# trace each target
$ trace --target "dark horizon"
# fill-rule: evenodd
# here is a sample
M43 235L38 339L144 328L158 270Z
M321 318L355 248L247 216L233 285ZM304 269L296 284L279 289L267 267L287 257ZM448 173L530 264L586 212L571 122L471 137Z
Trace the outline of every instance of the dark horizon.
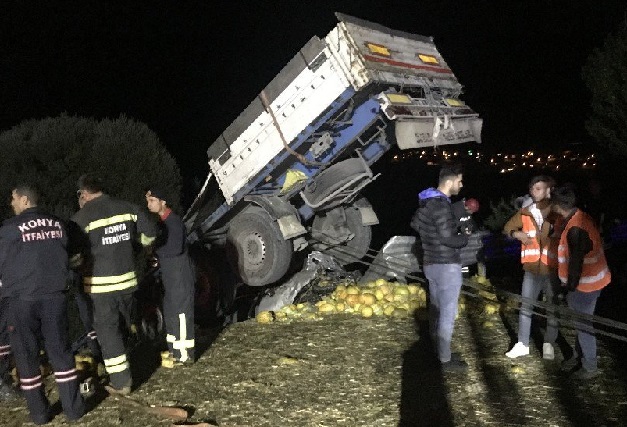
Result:
M149 124L179 163L184 179L205 179L207 147L314 34L322 37L336 25L335 10L407 32L434 37L436 45L465 88L464 100L484 118L483 149L492 150L503 146L534 149L551 145L561 147L569 143L595 144L585 131L584 123L589 110L589 95L581 78L581 68L594 48L601 47L606 36L626 20L624 1L547 2L540 7L521 0L495 6L486 1L460 5L453 1L395 2L391 5L364 0L320 5L307 2L294 9L290 2L221 4L217 6L198 1L176 3L160 2L147 4L82 1L37 3L21 2L5 5L0 33L3 47L0 62L1 100L4 109L0 119L0 130L7 130L24 120L56 116L61 113L98 118L125 116Z

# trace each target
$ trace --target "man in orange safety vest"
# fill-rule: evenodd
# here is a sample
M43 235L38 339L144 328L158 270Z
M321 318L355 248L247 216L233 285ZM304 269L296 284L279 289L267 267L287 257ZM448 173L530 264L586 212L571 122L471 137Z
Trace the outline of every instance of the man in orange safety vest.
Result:
M611 282L611 276L605 256L600 233L592 218L581 210L576 208L576 198L572 187L566 186L555 189L552 198L552 210L563 217L565 226L559 241L558 252L558 273L561 284L568 289L567 300L569 308L576 312L588 315L593 315L598 298L603 288ZM573 374L577 379L591 379L598 375L596 338L591 320L575 318L574 325L577 332L577 338L573 357L563 362L562 369L566 371L573 371L581 362L581 367Z
M530 204L525 205L505 224L503 232L510 237L517 239L521 242L521 261L524 271L521 295L528 302L522 301L519 317L518 341L505 355L510 358L514 358L529 355L529 348L531 322L533 311L529 300L536 301L543 291L547 301L552 301L554 295L547 251L550 242L549 235L552 228L553 216L551 212L549 198L551 188L554 184L554 180L547 176L535 176L529 183ZM558 324L552 313L547 313L547 326L544 337L543 352L543 359L554 360L554 346L558 333Z

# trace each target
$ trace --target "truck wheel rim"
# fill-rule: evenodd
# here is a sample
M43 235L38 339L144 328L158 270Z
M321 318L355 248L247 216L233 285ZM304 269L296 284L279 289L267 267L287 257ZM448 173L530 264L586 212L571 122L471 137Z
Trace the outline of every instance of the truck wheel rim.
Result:
M266 245L264 240L260 233L252 233L246 237L243 243L243 247L246 254L246 259L248 263L254 265L258 265L262 264L265 258L266 252Z

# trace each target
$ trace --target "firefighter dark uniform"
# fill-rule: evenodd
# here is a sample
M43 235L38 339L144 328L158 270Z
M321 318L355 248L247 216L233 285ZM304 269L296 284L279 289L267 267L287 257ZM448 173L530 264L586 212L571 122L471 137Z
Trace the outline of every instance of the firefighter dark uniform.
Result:
M156 253L159 259L161 277L164 288L164 299L163 303L165 324L167 333L166 338L169 350L177 362L194 362L194 296L195 270L186 248L185 227L182 219L168 208L161 217L163 230L156 244Z
M93 326L93 310L91 298L82 290L82 278L76 273L71 271L71 278L74 294L74 298L85 334L84 336L84 340L79 341L82 345L86 344L88 347L93 357L100 362L102 361L102 356L99 344L97 338L97 334Z
M130 327L133 292L138 288L134 262L134 243L138 240L144 245L150 245L154 239L155 233L154 226L147 216L134 204L113 198L104 194L86 203L72 218L79 233L76 239L78 251L82 258L80 271L82 275L84 291L89 294L93 302L94 327L100 344L105 368L110 377L111 385L118 390L130 389L132 382L130 368L125 349L124 339L120 323L121 316L126 323L125 327Z
M67 232L64 224L57 218L40 212L35 206L4 222L0 230L0 271L3 297L9 300L8 320L11 348L14 354L21 388L26 399L32 421L39 425L50 421L49 403L46 397L39 365L39 335L43 336L46 352L53 369L64 412L70 421L80 418L84 412L84 403L78 389L79 383L73 355L70 349L66 309L67 305L65 292L68 276Z
M2 284L0 281L0 401L12 398L15 394L11 386L10 372L11 364L11 349L8 331L7 319L8 315L9 299L2 297Z

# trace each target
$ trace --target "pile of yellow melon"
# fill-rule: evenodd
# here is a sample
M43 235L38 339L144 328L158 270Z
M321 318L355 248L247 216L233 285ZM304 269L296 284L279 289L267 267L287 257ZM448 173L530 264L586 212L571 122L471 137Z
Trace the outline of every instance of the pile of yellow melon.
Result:
M346 283L338 285L331 294L314 304L306 303L287 305L276 311L262 311L255 317L259 323L282 322L294 319L317 320L326 315L342 313L357 315L367 318L374 316L407 317L416 310L426 308L427 297L424 288L417 284L402 284L388 281L384 279L378 279L360 286L355 283Z

